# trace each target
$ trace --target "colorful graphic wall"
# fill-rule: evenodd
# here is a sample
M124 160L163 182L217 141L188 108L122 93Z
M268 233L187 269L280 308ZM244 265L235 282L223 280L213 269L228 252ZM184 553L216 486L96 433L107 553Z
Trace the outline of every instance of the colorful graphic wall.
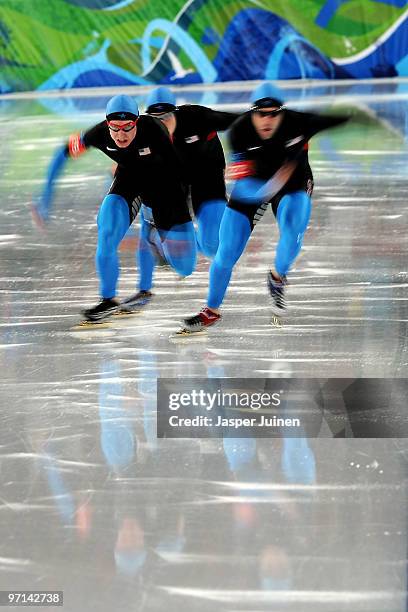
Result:
M408 15L407 0L187 0L0 0L0 92L24 90L165 83L170 84L265 79L330 78L362 78L408 76Z

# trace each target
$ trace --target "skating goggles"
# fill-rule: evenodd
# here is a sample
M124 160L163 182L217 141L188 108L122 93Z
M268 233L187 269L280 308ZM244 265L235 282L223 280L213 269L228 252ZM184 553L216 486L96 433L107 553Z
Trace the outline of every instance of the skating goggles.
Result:
M274 117L280 114L284 109L283 105L282 107L268 111L259 109L260 108L255 107L251 109L253 113L255 113L260 117Z
M129 132L136 126L138 119L131 121L121 126L119 126L108 121L107 122L108 128L113 132L118 132L120 131Z

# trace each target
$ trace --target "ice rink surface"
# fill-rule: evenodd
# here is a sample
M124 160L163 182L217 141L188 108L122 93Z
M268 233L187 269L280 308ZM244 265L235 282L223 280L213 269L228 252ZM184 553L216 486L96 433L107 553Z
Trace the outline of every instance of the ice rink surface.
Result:
M272 326L266 283L278 235L271 211L261 220L235 270L223 311L223 321L205 335L181 340L173 337L183 317L196 313L205 303L209 264L202 258L194 275L182 280L163 267L156 272L153 302L133 317L116 317L110 327L73 332L81 308L95 304L99 293L94 266L97 209L109 182L110 161L95 150L68 165L58 183L52 219L45 233L31 224L30 202L39 193L52 152L70 133L101 121L109 92L81 92L75 97L6 96L0 99L0 175L1 425L0 432L1 590L64 590L64 612L106 611L197 611L396 612L406 611L407 545L407 442L395 439L233 440L157 440L155 434L156 378L273 377L406 377L407 370L408 134L408 81L385 80L380 83L284 83L289 108L353 110L354 120L342 128L325 132L312 140L310 158L315 180L312 217L302 252L289 278L288 297L290 311L282 327ZM246 109L250 85L181 90L178 100L228 109ZM137 284L136 253L138 222L121 247L120 297L134 293Z

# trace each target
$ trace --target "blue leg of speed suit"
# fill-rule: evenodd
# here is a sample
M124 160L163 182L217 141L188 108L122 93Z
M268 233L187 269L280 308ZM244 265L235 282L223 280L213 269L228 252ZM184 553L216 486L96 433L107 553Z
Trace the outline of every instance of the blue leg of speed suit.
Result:
M210 268L209 283L208 306L211 308L218 308L221 304L224 298L231 276L233 267L243 252L247 242L251 234L251 228L249 220L246 216L239 212L227 207L225 211L221 222L219 235L220 239L219 247Z
M197 240L198 248L203 255L210 258L214 257L217 251L219 242L219 231L221 222L226 206L225 200L210 200L202 203L197 212L196 217L198 226L197 233Z
M120 366L116 360L108 360L103 362L99 387L99 409L100 431L100 445L107 464L112 468L118 470L130 466L137 450L137 442L131 422L129 418L128 412L121 399L122 391L121 371Z
M275 266L277 273L281 276L285 276L289 270L301 249L303 238L305 232L310 218L311 210L311 200L308 194L303 191L298 191L284 196L279 204L277 212L277 218L280 234L280 238L277 246L275 262Z
M119 261L117 251L120 243L130 225L129 210L128 205L123 197L113 194L109 194L104 199L99 210L97 221L98 231L98 239L96 255L96 266L100 281L100 293L103 298L113 298L116 294L116 288L119 275Z
M140 212L141 225L140 226L140 238L138 252L139 276L140 274L139 283L139 289L142 291L148 291L151 289L153 282L153 274L155 266L155 257L152 251L152 247L148 240L152 232L151 224L146 221L143 212L143 206Z
M179 275L184 276L188 276L195 270L197 257L196 235L193 223L191 221L186 223L174 226L169 230L164 230L157 228L162 240L162 246L166 260Z
M312 450L309 446L307 438L294 438L283 438L282 465L283 472L288 483L309 484L313 484L316 480L316 467L315 458Z

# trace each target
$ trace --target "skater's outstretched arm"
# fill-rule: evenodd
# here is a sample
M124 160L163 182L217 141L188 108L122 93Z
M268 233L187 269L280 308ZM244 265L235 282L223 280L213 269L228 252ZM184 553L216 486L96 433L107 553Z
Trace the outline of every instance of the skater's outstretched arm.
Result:
M257 144L260 140L254 141L255 146L248 147L248 129L240 119L233 127L230 133L230 143L232 154L232 162L228 168L228 177L236 181L232 191L231 197L243 204L256 205L268 201L282 189L290 179L297 167L307 148L309 140L320 131L337 126L347 121L351 118L345 115L337 116L323 115L286 110L286 125L293 125L292 135L285 142L280 142L278 137L276 144L276 149L271 148L271 166L275 157L279 158L283 152L281 167L267 180L257 177L257 156L262 150L265 143L270 143L271 139L265 139L261 144Z
M202 109L203 118L207 124L212 130L217 131L224 131L228 129L232 124L241 114L229 112L210 109L212 108L198 106L196 108Z
M267 202L273 198L286 184L293 174L297 166L297 162L295 158L292 160L286 160L283 164L271 178L265 181L261 179L249 176L245 176L237 179L231 193L231 199L238 201L243 204L252 205L258 205L263 202Z
M314 135L321 131L338 126L348 121L352 117L344 115L334 116L309 113L307 115L308 119L307 134L305 140L301 140L288 149L288 158L275 174L256 192L256 196L264 201L268 201L284 187L293 174L298 164L298 160L304 150L305 142L309 140Z
M42 191L40 195L33 204L32 209L33 217L37 224L41 226L48 222L54 194L55 182L62 171L68 157L68 147L65 145L56 151L48 167L46 181Z
M302 121L304 121L304 132L307 139L308 140L320 132L324 130L336 127L345 123L351 119L351 115L326 115L309 112L307 113L297 113L302 116ZM296 115L296 111L292 111L292 115Z
M45 184L40 195L34 203L32 209L33 217L37 225L44 226L48 221L52 207L56 181L62 172L67 160L71 157L75 158L82 154L87 149L80 134L72 134L67 143L57 149L48 167Z

